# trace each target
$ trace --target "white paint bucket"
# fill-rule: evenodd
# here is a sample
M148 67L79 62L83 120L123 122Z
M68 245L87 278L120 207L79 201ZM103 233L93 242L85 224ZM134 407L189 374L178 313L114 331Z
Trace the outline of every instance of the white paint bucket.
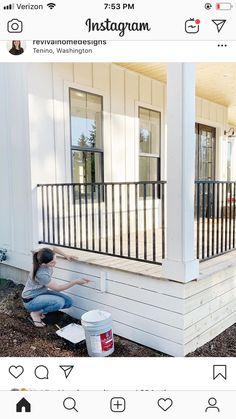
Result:
M114 342L112 324L112 318L110 313L104 311L98 310L92 310L82 315L81 319L81 323L84 328L86 340L87 349L89 356L96 357L101 357L108 356L114 352Z

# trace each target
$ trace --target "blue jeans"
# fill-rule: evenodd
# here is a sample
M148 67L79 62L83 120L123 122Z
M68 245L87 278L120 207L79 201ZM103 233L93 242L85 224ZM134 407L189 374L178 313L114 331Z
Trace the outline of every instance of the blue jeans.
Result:
M62 309L66 309L71 307L72 305L72 299L68 296L60 292L51 291L47 291L46 293L37 296L30 301L26 303L23 303L26 310L30 312L39 311L40 311L44 314L46 314L50 312L54 312Z

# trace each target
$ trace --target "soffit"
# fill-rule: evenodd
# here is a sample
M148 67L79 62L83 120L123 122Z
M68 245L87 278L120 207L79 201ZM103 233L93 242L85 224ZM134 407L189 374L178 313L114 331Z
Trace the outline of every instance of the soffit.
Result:
M228 120L229 124L236 125L236 63L200 63L196 65L196 95L200 97L208 100L228 107ZM167 73L167 64L161 63L118 63L123 67L159 81L166 83Z

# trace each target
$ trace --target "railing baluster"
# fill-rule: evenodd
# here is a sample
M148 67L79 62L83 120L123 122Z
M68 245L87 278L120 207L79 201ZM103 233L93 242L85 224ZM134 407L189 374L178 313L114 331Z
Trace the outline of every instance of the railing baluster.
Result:
M65 247L65 203L64 198L65 200L64 191L64 186L66 185L62 185L62 215L63 231L63 244Z
M115 254L116 245L115 240L116 242L115 231L115 210L114 193L114 184L112 184L112 244L113 254Z
M217 183L217 236L216 243L217 241L216 250L217 255L219 252L219 231L220 225L219 227L220 215L220 185L221 184Z
M223 232L224 224L224 185L222 182L221 187L221 253L223 253L223 234L224 230Z
M85 236L86 242L86 250L89 249L88 240L88 185L86 182L85 187L85 230L86 238ZM87 163L87 160L86 161Z
M54 185L51 185L51 193L52 209L52 238L54 244L55 242L55 228L54 224L55 220L54 211Z
M59 194L59 185L56 185L56 194L57 210L57 244L60 245L60 236L61 238L60 231L60 211Z
M74 235L74 246L76 249L77 245L77 223L76 208L76 204L75 189L75 185L72 185L72 190L73 206L73 219Z
M165 227L166 229L165 220L165 183L161 183L163 184L160 184L161 192L161 210L162 224L161 222L162 228L162 259L166 258L165 257Z
M208 183L207 186L207 257L211 256L210 255L210 215L211 211L210 194L210 183Z
M136 182L135 187L135 243L136 259L138 259L139 255L139 237L138 220L139 220L138 215L138 185Z
M99 238L98 236L99 242L99 252L101 252L101 195L100 186L102 185L98 184L98 230Z
M92 215L92 248L94 251L95 247L95 230L94 225L95 227L95 222L94 205L94 187L95 187L92 183L91 188L91 198L92 212L91 217Z
M225 209L226 213L225 218L225 251L227 251L227 243L228 239L227 241L228 235L228 185L229 184L225 183Z
M42 206L42 220L43 236L43 242L45 242L45 212L44 197L44 186L41 186L41 190Z
M106 183L105 188L105 243L106 253L108 253L108 186Z
M71 220L70 216L71 218L70 209L70 185L67 185L67 202L68 218L68 242L70 248L71 246Z
M83 224L82 207L82 195L81 190L82 184L77 185L79 186L79 209L80 225L80 248L83 249Z
M203 260L205 257L205 212L206 208L205 207L205 182L203 182L202 187L202 255L201 255Z
M196 189L195 195L196 199L197 217L196 248L197 246L196 255L200 260L208 259L235 249L236 243L235 239L236 239L235 225L236 221L236 182L222 181L195 181ZM203 248L200 251L200 241Z
M235 248L235 223L236 211L235 213L236 207L236 182L233 183L234 187L234 193L233 204L234 202L233 207L233 248Z
M161 264L157 259L157 202L156 204L158 190L160 191L161 207L161 231L162 241L161 246L163 259L165 254L165 233L164 182L138 182L113 183L53 184L38 185L41 195L42 238L40 242L116 256L146 262ZM139 215L143 223L143 235L141 239L139 232ZM139 209L139 192L143 198L142 208ZM95 224L96 217L95 202L97 203L98 228ZM142 241L142 255L139 255L140 238ZM124 247L124 237L127 237L127 251ZM111 223L109 216L108 209L111 214ZM103 247L103 237L105 233L105 238ZM98 249L96 244L98 234ZM125 218L125 230L124 223Z
M49 193L48 189L49 187L47 184L46 189L46 205L47 211L46 209L47 215L47 242L50 243L50 215L49 210L50 212L49 207Z
M147 216L146 211L147 211L146 206L146 197L147 199L146 190L146 186L147 186L145 182L144 187L144 258L146 261L147 257L147 223L146 214Z
M153 261L157 260L156 259L156 218L155 201L155 187L156 185L154 183L150 186L152 186L152 237L153 257Z
M128 253L128 257L130 257L130 184L127 184L127 239Z
M119 184L119 212L120 230L120 255L123 256L123 217L122 212L123 214L122 207L123 202L122 197L122 186L123 185Z
M230 191L229 192L229 206L230 204L229 209L229 251L232 248L231 243L231 232L232 216L232 185L230 182L229 187Z
M212 248L211 255L212 257L215 253L215 185L216 187L215 183L211 183L212 189Z
M196 252L197 250L197 257L199 260L200 256L200 185L201 187L200 183L197 183L196 186L196 199L197 217L197 247Z

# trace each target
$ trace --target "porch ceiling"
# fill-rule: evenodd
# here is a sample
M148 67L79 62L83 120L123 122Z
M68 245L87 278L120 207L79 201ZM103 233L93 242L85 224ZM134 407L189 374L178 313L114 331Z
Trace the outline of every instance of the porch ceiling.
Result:
M211 101L228 107L228 124L236 126L236 63L200 63L196 65L196 95L200 97ZM146 76L166 83L167 73L167 64L161 63L119 63L121 66Z

